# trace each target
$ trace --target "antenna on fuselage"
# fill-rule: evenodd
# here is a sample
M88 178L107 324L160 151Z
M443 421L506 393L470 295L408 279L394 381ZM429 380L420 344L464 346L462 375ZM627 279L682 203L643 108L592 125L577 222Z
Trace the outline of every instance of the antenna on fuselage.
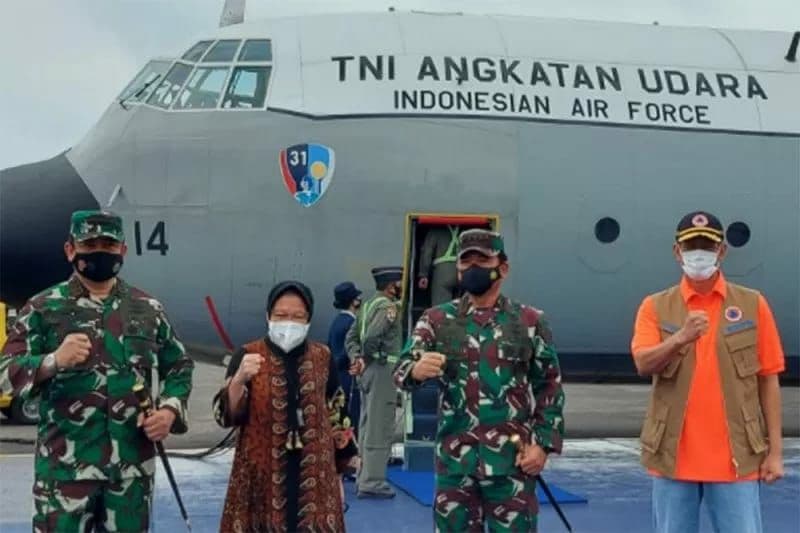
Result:
M245 6L246 0L225 0L220 18L219 27L224 27L230 25L243 23L244 19Z
M793 36L789 48L785 57L786 61L793 62L797 60L798 45L800 44L800 31L796 31Z

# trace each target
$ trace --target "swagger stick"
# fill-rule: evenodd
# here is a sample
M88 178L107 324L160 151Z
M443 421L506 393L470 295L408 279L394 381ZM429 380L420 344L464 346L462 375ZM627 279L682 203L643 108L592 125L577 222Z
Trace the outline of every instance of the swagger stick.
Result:
M172 489L180 509L183 518L189 531L191 531L191 527L188 515L183 503L170 465L167 458L163 443L159 441L154 443L157 451L160 457ZM146 418L153 413L153 407L150 395L143 383L137 382L133 387L133 391Z
M571 533L572 529L564 514L541 475L535 475L535 479L541 486L551 504L554 508L567 529ZM518 452L523 452L523 445L522 440L518 434L515 434L510 437L510 441L515 445Z

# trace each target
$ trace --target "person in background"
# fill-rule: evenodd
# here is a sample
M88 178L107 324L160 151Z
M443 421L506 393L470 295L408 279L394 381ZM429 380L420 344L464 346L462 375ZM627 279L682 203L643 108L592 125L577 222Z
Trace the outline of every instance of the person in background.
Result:
M351 281L339 283L334 289L334 307L340 311L331 323L328 338L328 344L335 362L341 386L347 399L347 412L352 424L354 432L358 436L358 422L360 415L360 395L354 378L349 371L351 363L346 350L345 344L346 334L356 320L356 316L361 304L361 292ZM354 477L348 475L344 478L349 481L354 481Z
M398 393L392 383L392 367L396 363L401 347L401 327L400 302L402 290L403 267L392 267L378 267L371 270L376 286L376 293L365 302L346 338L346 348L351 361L351 372L358 376L362 397L359 443L363 458L363 465L358 475L358 498L392 499L396 494L385 478L391 453Z

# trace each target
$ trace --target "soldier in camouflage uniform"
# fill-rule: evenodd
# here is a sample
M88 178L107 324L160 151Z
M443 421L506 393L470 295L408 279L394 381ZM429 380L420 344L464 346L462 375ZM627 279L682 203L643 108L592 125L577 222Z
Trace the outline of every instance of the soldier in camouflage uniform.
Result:
M20 312L0 358L0 390L25 398L40 398L40 415L35 463L33 530L64 533L95 530L139 532L148 530L155 464L154 441L161 441L170 433L187 432L187 403L191 388L193 364L169 323L160 302L117 277L126 251L121 218L107 211L79 211L72 214L70 234L64 250L75 271L69 279L34 296ZM156 412L144 420L131 387L141 379L151 388L151 371L157 370L161 387Z
M500 234L478 229L461 233L458 261L459 278L465 294L462 298L426 310L416 325L408 347L403 353L394 373L395 385L409 391L429 379L438 379L442 388L441 407L436 446L436 495L434 507L436 531L459 532L483 531L485 521L492 531L536 532L538 507L534 476L542 470L548 453L562 451L564 401L558 359L552 343L550 329L540 311L513 301L500 293L501 284L508 274L509 266ZM526 445L519 454L510 437L517 434Z
M378 292L370 299L362 303L356 320L348 332L345 343L348 354L353 363L351 372L360 376L358 383L361 395L361 413L359 425L358 446L362 453L362 460L357 482L359 498L393 498L395 493L386 480L386 471L391 452L397 394L392 382L392 369L397 361L402 346L400 309L397 303L402 293L401 282L403 271L402 267L380 267L372 270Z

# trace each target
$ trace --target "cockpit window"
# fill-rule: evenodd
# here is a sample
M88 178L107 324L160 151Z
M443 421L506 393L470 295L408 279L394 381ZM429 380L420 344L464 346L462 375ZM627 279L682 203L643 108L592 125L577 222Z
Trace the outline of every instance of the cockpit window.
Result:
M272 59L271 41L266 39L259 39L257 40L250 40L246 41L239 55L238 60L242 62L258 62L271 61Z
M213 41L211 40L205 40L197 43L188 50L182 57L182 59L192 62L198 61L209 46Z
M229 85L222 103L222 109L243 108L260 108L264 105L269 77L271 71L271 67L265 66L261 67L251 66L234 68Z
M176 62L152 61L126 88L120 98L129 97L166 110L174 111L227 109L264 109L272 70L273 50L272 40L261 38L208 40L197 41Z
M170 61L158 60L152 60L145 65L131 82L126 87L120 94L118 100L127 103L144 102L147 98L158 85L160 78L168 69L170 65Z
M217 107L217 103L226 81L230 67L198 67L192 73L188 82L174 104L173 109L212 109Z
M232 61L239 47L240 41L238 40L220 40L215 44L201 62L227 62Z
M170 70L165 79L159 85L147 101L149 104L158 106L166 109L172 104L192 69L190 66L177 61Z

